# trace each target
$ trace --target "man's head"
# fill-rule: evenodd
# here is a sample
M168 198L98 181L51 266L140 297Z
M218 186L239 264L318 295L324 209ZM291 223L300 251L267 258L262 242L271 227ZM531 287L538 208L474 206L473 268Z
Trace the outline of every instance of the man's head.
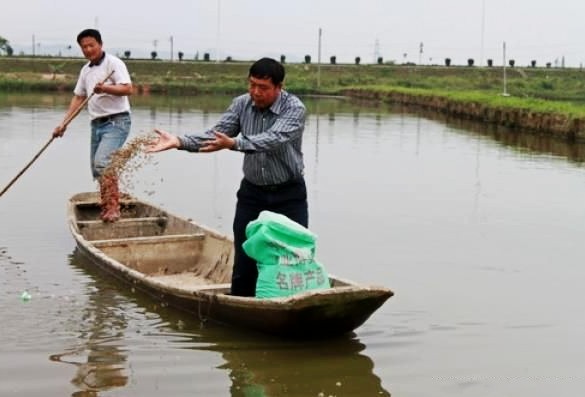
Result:
M92 63L98 62L102 55L102 40L101 35L99 31L94 29L86 29L79 33L77 37L77 41L80 46L85 58L89 59Z
M262 58L254 63L250 68L248 77L249 87L249 93L256 106L263 109L269 107L274 103L281 91L285 75L284 67L280 63L273 59L269 58Z

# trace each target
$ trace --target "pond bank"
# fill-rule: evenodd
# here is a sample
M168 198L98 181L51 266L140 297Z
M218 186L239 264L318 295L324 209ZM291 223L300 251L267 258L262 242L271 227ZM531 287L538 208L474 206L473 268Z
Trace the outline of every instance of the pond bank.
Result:
M366 89L349 89L343 90L343 94L352 98L378 101L428 109L461 118L503 126L516 130L529 131L534 133L551 135L557 138L569 141L585 141L585 118L572 116L568 114L539 111L523 108L517 108L506 106L495 106L475 101L464 101L436 95L413 94L396 91L381 91Z

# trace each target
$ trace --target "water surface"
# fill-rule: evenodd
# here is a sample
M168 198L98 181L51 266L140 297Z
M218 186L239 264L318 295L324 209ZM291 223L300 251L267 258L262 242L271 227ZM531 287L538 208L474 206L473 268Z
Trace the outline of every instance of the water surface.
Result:
M441 116L346 101L306 99L310 112L304 142L311 228L319 237L316 254L329 272L352 280L388 286L397 294L352 335L331 341L295 343L218 326L170 309L95 271L77 252L65 220L66 200L73 193L95 189L88 166L89 134L85 112L72 122L64 139L56 140L0 200L0 311L4 320L0 332L0 395L5 396L309 396L414 396L575 395L585 387L585 349L581 338L585 332L581 236L585 235L583 170L584 146L452 120ZM139 197L230 234L237 186L241 175L241 153L193 154L176 151L159 154L133 173L126 188ZM47 141L54 126L60 121L69 97L0 95L0 187L4 187ZM200 130L213 124L230 98L171 99L138 97L134 99L132 136L146 133L157 127L177 133ZM32 294L29 302L20 299L24 290Z

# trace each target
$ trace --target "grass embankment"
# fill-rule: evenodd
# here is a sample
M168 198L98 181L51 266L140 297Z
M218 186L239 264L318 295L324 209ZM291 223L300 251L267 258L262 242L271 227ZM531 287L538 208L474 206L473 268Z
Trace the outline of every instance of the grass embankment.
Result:
M580 105L585 99L585 72L579 69L507 67L506 92L511 96L503 96L504 82L502 68L452 66L346 65L287 64L286 86L290 91L300 95L313 94L343 95L426 107L468 118L558 135L567 138L585 139L585 107ZM196 95L204 93L237 94L246 87L246 77L250 62L198 62L190 61L176 62L126 59L138 93L156 93L176 95ZM71 91L84 60L68 58L38 58L0 57L0 91Z

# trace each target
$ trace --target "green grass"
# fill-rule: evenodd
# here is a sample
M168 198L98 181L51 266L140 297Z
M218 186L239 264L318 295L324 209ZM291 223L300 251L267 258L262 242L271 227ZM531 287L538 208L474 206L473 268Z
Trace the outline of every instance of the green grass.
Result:
M358 89L369 92L389 93L394 92L407 94L413 96L429 96L444 97L454 101L469 103L477 103L486 106L498 108L506 107L510 108L530 110L535 112L568 114L572 117L585 117L585 107L579 104L568 101L553 101L544 99L527 97L504 96L501 92L495 91L490 92L486 91L447 91L440 89L405 88L397 86L395 87L388 86L354 86L353 89Z
M456 66L450 67L432 66L370 65L344 65L286 64L287 75L285 83L286 88L299 95L312 94L339 94L349 89L369 90L373 92L400 92L404 94L445 97L456 101L475 102L496 107L509 107L544 112L562 113L574 117L585 116L580 104L585 103L585 73L582 69L562 68L507 68L507 91L510 97L503 97L503 71L501 67L476 67ZM216 62L188 61L176 62L129 59L126 63L136 86L149 86L150 92L174 95L198 95L203 93L234 94L243 92L246 88L246 76L251 62ZM71 91L84 60L72 58L50 58L0 57L0 91ZM59 77L52 81L53 76Z

